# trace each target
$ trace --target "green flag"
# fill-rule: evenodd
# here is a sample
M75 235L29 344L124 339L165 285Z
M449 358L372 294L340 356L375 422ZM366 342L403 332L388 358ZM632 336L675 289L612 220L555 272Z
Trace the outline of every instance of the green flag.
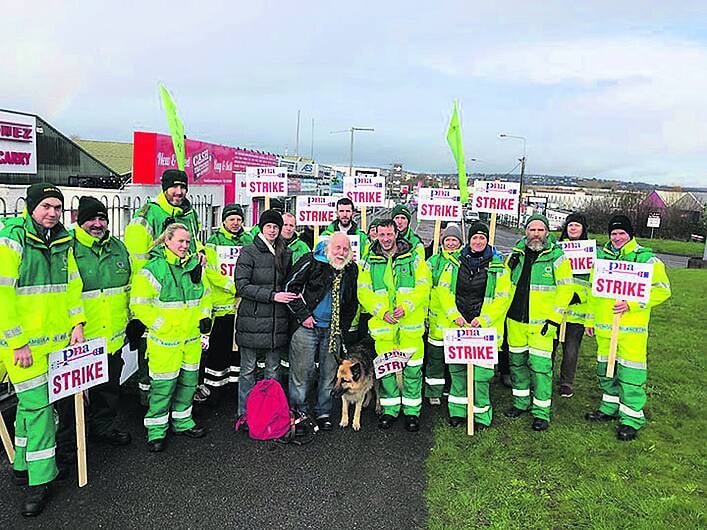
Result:
M456 163L457 167L459 182L459 187L462 204L466 204L469 198L467 184L467 176L466 172L460 121L457 106L456 99L454 102L453 111L447 134L447 141L449 145Z
M163 105L166 114L169 130L172 137L173 144L179 170L184 170L185 164L185 153L184 130L183 124L177 113L177 108L171 96L163 84L160 84L160 92Z

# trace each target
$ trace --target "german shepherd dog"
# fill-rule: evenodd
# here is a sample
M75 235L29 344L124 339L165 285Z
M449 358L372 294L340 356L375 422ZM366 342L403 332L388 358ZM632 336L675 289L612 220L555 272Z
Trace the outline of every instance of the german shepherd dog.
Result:
M374 355L373 341L369 339L364 339L347 351L344 358L340 360L337 372L335 384L331 393L333 397L342 399L342 410L340 427L345 428L349 426L349 407L352 402L355 406L352 427L354 431L359 431L361 427L360 420L362 408L368 406L377 391L377 381L374 377L372 359ZM376 408L376 413L380 412L378 402Z

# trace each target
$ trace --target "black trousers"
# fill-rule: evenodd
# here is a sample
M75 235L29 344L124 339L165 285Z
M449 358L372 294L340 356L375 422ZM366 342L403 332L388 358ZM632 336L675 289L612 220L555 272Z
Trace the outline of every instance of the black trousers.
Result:
M234 314L215 317L209 341L209 347L205 357L203 382L212 389L222 387L230 383L238 383L240 374L240 351L233 351L234 331Z
M560 384L572 386L574 382L578 359L578 355L584 331L584 325L575 323L566 323L565 337L565 341L562 348L563 354L560 370ZM553 341L553 353L552 357L554 366L556 353L558 349L559 342L557 339Z

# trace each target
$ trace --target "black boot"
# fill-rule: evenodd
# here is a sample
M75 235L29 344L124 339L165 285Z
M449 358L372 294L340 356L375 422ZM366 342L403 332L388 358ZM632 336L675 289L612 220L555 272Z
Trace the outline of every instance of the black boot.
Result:
M515 407L512 407L503 413L505 416L511 418L516 418L527 412L526 410L519 409Z
M25 498L21 514L26 517L31 517L39 515L45 507L49 497L49 489L47 484L43 484L41 485L28 487L28 492Z
M382 430L389 429L393 423L397 420L397 417L390 415L386 414L382 414L379 418L378 423L378 428Z
M585 418L587 421L598 422L603 422L610 421L618 419L618 417L614 415L609 415L598 410L596 411L585 414Z
M617 436L618 440L623 441L631 441L637 438L637 430L631 426L625 425L620 425L617 432Z
M547 430L549 426L549 422L546 420L539 418L534 418L531 426L534 431L543 431Z
M419 432L419 417L412 415L406 415L405 418L405 429L409 432Z
M448 422L451 427L457 427L461 425L466 422L466 418L465 417L455 416L450 416Z

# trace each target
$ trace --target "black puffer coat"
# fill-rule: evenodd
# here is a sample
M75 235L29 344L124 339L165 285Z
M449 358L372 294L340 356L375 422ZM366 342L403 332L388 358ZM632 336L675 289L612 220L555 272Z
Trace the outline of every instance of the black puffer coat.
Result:
M255 237L253 243L244 247L238 260L235 273L236 294L242 298L238 310L236 322L236 342L240 347L276 350L284 348L288 342L289 313L287 305L273 301L275 293L283 291L287 271L283 274L277 271L274 256L260 237ZM288 248L285 262L289 268L291 260L291 252Z

